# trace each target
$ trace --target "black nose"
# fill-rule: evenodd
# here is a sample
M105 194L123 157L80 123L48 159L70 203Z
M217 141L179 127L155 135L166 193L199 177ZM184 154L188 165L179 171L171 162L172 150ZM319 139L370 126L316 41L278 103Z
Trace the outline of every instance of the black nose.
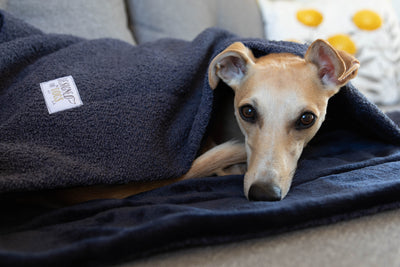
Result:
M250 186L249 192L248 194L249 200L256 201L277 201L281 200L282 193L281 192L281 188L273 184L268 183L256 182Z

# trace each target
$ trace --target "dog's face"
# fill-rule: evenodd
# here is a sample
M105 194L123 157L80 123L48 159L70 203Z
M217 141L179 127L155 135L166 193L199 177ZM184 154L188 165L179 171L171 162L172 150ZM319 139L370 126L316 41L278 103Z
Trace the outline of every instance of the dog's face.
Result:
M324 41L318 39L309 48L304 59L291 54L272 54L256 59L250 50L241 43L234 43L216 57L212 62L209 69L209 81L212 88L216 88L221 79L235 91L235 114L238 123L245 137L248 169L245 175L244 184L244 191L247 198L253 200L280 200L288 193L297 164L303 149L317 132L325 118L326 110L329 98L338 92L340 88L356 75L360 63L351 56L341 51L337 51Z

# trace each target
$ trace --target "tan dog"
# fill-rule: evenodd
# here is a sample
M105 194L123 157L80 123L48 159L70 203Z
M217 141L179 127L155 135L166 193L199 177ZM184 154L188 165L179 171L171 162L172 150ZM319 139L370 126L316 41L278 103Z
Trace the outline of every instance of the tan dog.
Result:
M245 144L237 144L229 142L216 146L195 160L191 169L184 177L187 178L207 176L213 173L223 173L223 168L233 164L247 162L247 169L244 180L244 193L249 200L280 200L285 197L289 190L298 160L305 146L314 136L324 120L329 98L336 94L343 85L356 76L360 64L355 58L344 52L336 50L326 42L322 40L317 40L309 47L304 59L292 54L271 54L257 59L253 56L252 52L241 43L234 43L216 57L212 62L209 68L209 81L211 88L215 89L221 79L235 91L234 102L234 110L237 122L245 138ZM229 127L230 120L224 119L216 124Z
M308 49L304 59L289 53L271 54L256 59L251 51L241 43L234 43L214 58L209 67L209 81L211 88L215 89L221 80L234 90L234 100L229 100L230 103L221 103L222 111L209 138L208 146L202 149L207 151L195 160L190 170L184 176L171 180L146 183L133 183L128 185L92 187L68 190L62 190L64 198L69 198L68 202L77 202L97 198L121 198L168 184L180 180L208 176L214 174L245 173L244 184L244 193L249 200L280 200L285 197L289 190L298 160L305 146L314 136L324 120L329 99L344 85L357 74L359 63L355 58L344 52L336 50L323 40L316 40ZM225 140L239 136L244 134L244 143L239 143ZM233 105L236 123L231 110L226 111L224 107ZM56 195L60 196L60 190Z

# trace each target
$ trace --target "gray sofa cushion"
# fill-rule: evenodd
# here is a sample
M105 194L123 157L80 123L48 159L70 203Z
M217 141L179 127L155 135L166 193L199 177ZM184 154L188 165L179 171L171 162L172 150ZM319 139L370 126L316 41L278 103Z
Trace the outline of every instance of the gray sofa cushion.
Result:
M243 37L263 37L263 26L261 17L256 0L204 0L200 1L196 0L128 0L130 14L135 38L138 43L141 43L155 40L159 38L170 37L191 40L207 27L220 27L231 31Z
M0 0L0 8L31 24L45 32L52 33L57 33L70 34L91 39L106 37L116 38L130 43L134 43L133 37L128 27L128 20L124 0L67 0Z
M217 26L224 28L237 34L243 37L255 37L264 38L264 28L260 11L257 0L218 0L218 22Z

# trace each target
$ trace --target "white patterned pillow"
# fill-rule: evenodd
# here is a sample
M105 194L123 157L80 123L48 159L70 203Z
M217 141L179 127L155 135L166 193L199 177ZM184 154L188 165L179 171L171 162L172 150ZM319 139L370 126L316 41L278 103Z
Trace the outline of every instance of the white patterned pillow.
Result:
M337 0L333 1L325 0L282 0L278 1L268 0L258 0L261 9L267 38L273 40L293 40L301 42L310 42L318 38L326 39L335 47L353 54L360 60L361 66L358 76L352 83L372 101L378 104L393 104L399 101L400 97L400 26L390 0Z

